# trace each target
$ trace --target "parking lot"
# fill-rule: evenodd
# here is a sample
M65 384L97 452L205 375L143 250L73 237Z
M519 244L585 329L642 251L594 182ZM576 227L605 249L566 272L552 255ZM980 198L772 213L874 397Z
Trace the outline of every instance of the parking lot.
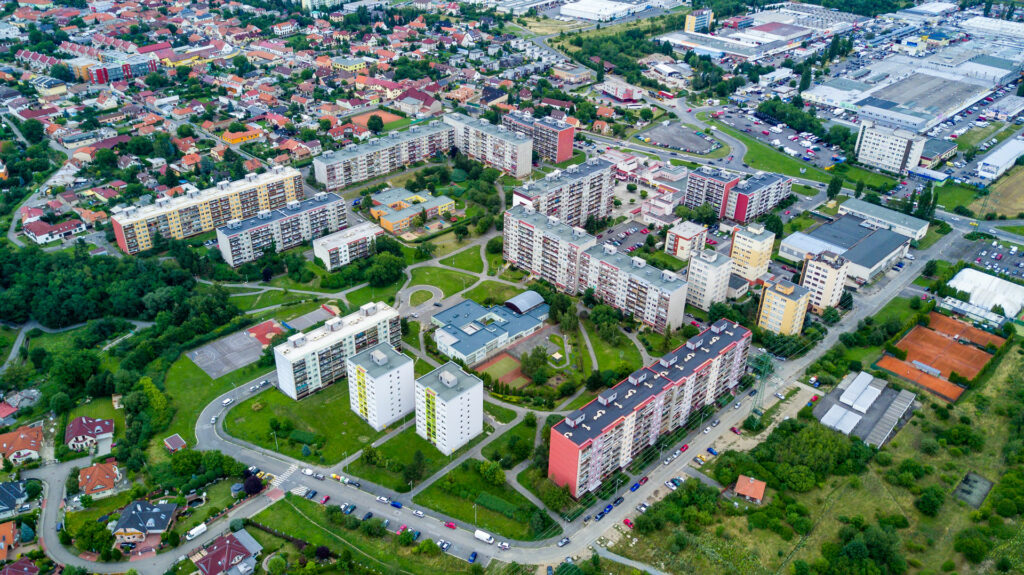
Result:
M636 136L644 142L659 146L699 154L705 154L720 146L709 135L700 135L692 129L685 126L678 122L668 122L668 125L660 123Z
M999 273L1020 277L1024 276L1024 251L1004 241L993 240L986 243L981 243L972 256L976 264Z
M257 361L262 353L262 345L244 329L211 342L197 349L188 352L187 356L211 378L216 379L226 374L246 366Z

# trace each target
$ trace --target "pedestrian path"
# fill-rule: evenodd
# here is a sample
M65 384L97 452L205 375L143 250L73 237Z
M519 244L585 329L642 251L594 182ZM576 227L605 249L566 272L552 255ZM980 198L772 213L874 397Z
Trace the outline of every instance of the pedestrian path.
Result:
M275 487L279 487L299 468L294 464L289 466L287 470L279 476L275 477L271 484L271 485Z

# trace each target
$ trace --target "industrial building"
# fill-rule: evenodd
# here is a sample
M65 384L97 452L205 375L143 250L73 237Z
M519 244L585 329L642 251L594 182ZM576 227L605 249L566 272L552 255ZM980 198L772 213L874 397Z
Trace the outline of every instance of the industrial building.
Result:
M303 197L302 173L291 167L277 166L262 174L250 173L243 179L231 182L224 181L207 190L188 189L184 195L159 198L151 205L126 208L112 217L111 222L119 248L128 255L151 249L156 233L167 238L180 239L211 231L232 221L254 217L262 211L279 209Z
M400 319L397 310L382 302L364 304L357 312L344 317L332 317L322 326L307 333L297 333L289 337L286 342L275 347L274 354L279 389L291 399L301 399L347 376L347 358L380 343L386 343L395 346L400 345L401 336Z
M755 282L767 273L774 246L775 234L765 229L761 223L754 223L744 227L736 227L733 232L729 255L733 262L733 272L749 282Z
M839 205L838 212L839 216L850 214L860 218L875 228L887 229L915 240L922 240L927 233L929 225L928 221L918 218L856 198L849 198L843 203Z
M514 110L502 116L502 125L510 130L523 133L533 139L533 147L540 157L554 163L560 163L571 159L573 154L573 143L575 135L575 128L566 122L547 116L540 118L534 118L530 113Z
M813 312L820 315L826 310L838 306L843 293L849 270L849 262L844 258L831 252L826 251L815 255L809 254L805 260L801 274L800 285L808 289L810 293L809 305Z
M432 444L444 455L450 455L469 442L483 431L483 383L479 378L464 371L454 362L448 362L416 380L415 385L415 428L418 435Z
M517 178L524 178L532 172L533 140L524 134L511 131L503 126L496 126L483 119L475 119L459 113L450 113L443 117L444 122L454 128L454 146L468 157L500 170Z
M583 227L590 216L601 220L611 215L614 197L613 191L615 180L613 172L614 164L600 157L593 157L582 164L570 166L563 170L555 170L542 179L526 183L513 190L513 206L528 205L540 213L556 217L563 223L570 226Z
M1024 141L1018 137L1008 140L994 150L978 161L977 170L978 177L989 180L996 180L1016 163L1017 159L1024 155Z
M560 9L560 15L568 17L601 22L615 20L634 13L640 10L642 5L608 0L579 0L575 2L563 4Z
M887 229L877 228L864 219L847 213L832 222L821 225L807 232L796 232L783 239L779 248L779 256L795 262L803 261L808 254L816 255L825 251L829 251L841 256L850 262L848 277L860 284L866 283L888 270L909 252L911 238Z
M730 279L732 275L732 259L713 250L700 250L689 261L686 279L688 285L687 292L687 303L701 310L708 311L712 304L725 301L728 297Z
M357 353L347 359L347 374L349 385L350 408L375 430L380 431L415 409L415 379L413 367L413 359L398 351L389 342L383 342Z
M604 480L631 462L646 449L654 445L662 434L674 431L688 422L689 418L705 406L714 405L719 398L734 391L744 373L752 335L749 329L721 318L704 331L649 366L639 369L615 386L600 393L596 399L568 415L551 429L548 476L557 485L566 487L575 499L599 488Z
M537 292L530 290L518 295L499 306L485 307L471 300L464 300L432 316L431 323L438 328L434 333L434 339L441 354L470 366L478 364L499 351L539 331L548 317L549 307Z
M313 170L317 181L325 186L327 191L335 191L349 185L386 174L413 163L426 160L436 155L447 153L455 143L455 133L451 125L435 120L425 125L412 126L408 130L391 132L387 135L361 144L351 144L340 150L324 153L313 160Z
M765 281L759 306L758 317L758 327L779 335L799 335L802 330L810 299L810 292L807 288L794 284L788 280L780 279L776 281Z
M277 253L293 248L313 239L335 232L347 226L346 201L335 193L319 192L313 198L290 202L282 209L262 211L255 216L241 220L231 220L216 230L219 251L226 264L235 267L259 259L268 249Z
M925 146L926 138L911 131L880 126L869 120L862 120L856 143L857 160L862 163L871 166L896 174L906 174L909 168L918 167Z
M344 230L313 240L313 248L314 256L320 259L328 271L333 271L355 260L370 256L373 252L373 244L376 238L384 234L383 229L370 222L363 222Z
M666 237L664 251L669 254L684 261L690 259L691 255L702 249L706 243L708 230L706 226L687 220L680 223L668 230Z
M1019 317L1024 306L1024 286L1003 279L991 274L969 267L961 270L948 282L948 286L962 292L970 294L969 303L989 311L999 305L1003 310L1005 317L1012 318Z
M854 374L850 374L831 392L822 398L814 405L813 414L823 425L846 435L856 437L873 447L882 447L912 415L916 394L906 390L891 389L886 380L874 377L865 371Z

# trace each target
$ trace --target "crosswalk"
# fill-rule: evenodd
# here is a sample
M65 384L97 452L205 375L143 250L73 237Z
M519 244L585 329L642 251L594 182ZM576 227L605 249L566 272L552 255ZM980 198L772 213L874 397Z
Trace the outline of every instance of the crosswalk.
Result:
M279 487L299 468L295 465L290 465L287 470L283 473L274 478L274 480L270 483L275 487Z

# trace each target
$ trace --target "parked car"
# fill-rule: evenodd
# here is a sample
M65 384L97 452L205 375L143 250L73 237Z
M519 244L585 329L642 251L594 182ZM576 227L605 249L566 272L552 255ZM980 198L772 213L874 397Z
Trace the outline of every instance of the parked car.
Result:
M638 483L641 485L645 485L649 480L649 476L645 476L641 478Z
M640 484L637 482L638 483L634 483L630 488L630 492L634 492L638 490L640 488Z
M624 497L620 496L614 500L613 503L614 506L617 506L624 502Z
M424 513L420 510L413 510L412 513L414 516L419 517L423 517L424 515Z
M634 527L633 522L628 518L624 518L623 520L623 524L627 526L628 528L633 529Z
M320 503L326 505L329 500L330 500L330 496L329 495L325 495L321 500Z
M386 504L390 503L390 499L388 497L382 496L378 496L376 499L377 502Z
M453 529L453 530L457 528L455 523L451 522L445 522L444 525L446 528Z
M741 435L741 431L736 427L734 426L730 428L731 429L729 430L738 435Z
M362 516L362 521L367 521L373 517L373 513L371 512L368 512Z
M473 551L471 553L468 558L468 562L471 564L475 563L475 562L477 558L477 552Z
M559 547L563 547L570 543L570 538L568 537L564 537L558 541L557 546Z

